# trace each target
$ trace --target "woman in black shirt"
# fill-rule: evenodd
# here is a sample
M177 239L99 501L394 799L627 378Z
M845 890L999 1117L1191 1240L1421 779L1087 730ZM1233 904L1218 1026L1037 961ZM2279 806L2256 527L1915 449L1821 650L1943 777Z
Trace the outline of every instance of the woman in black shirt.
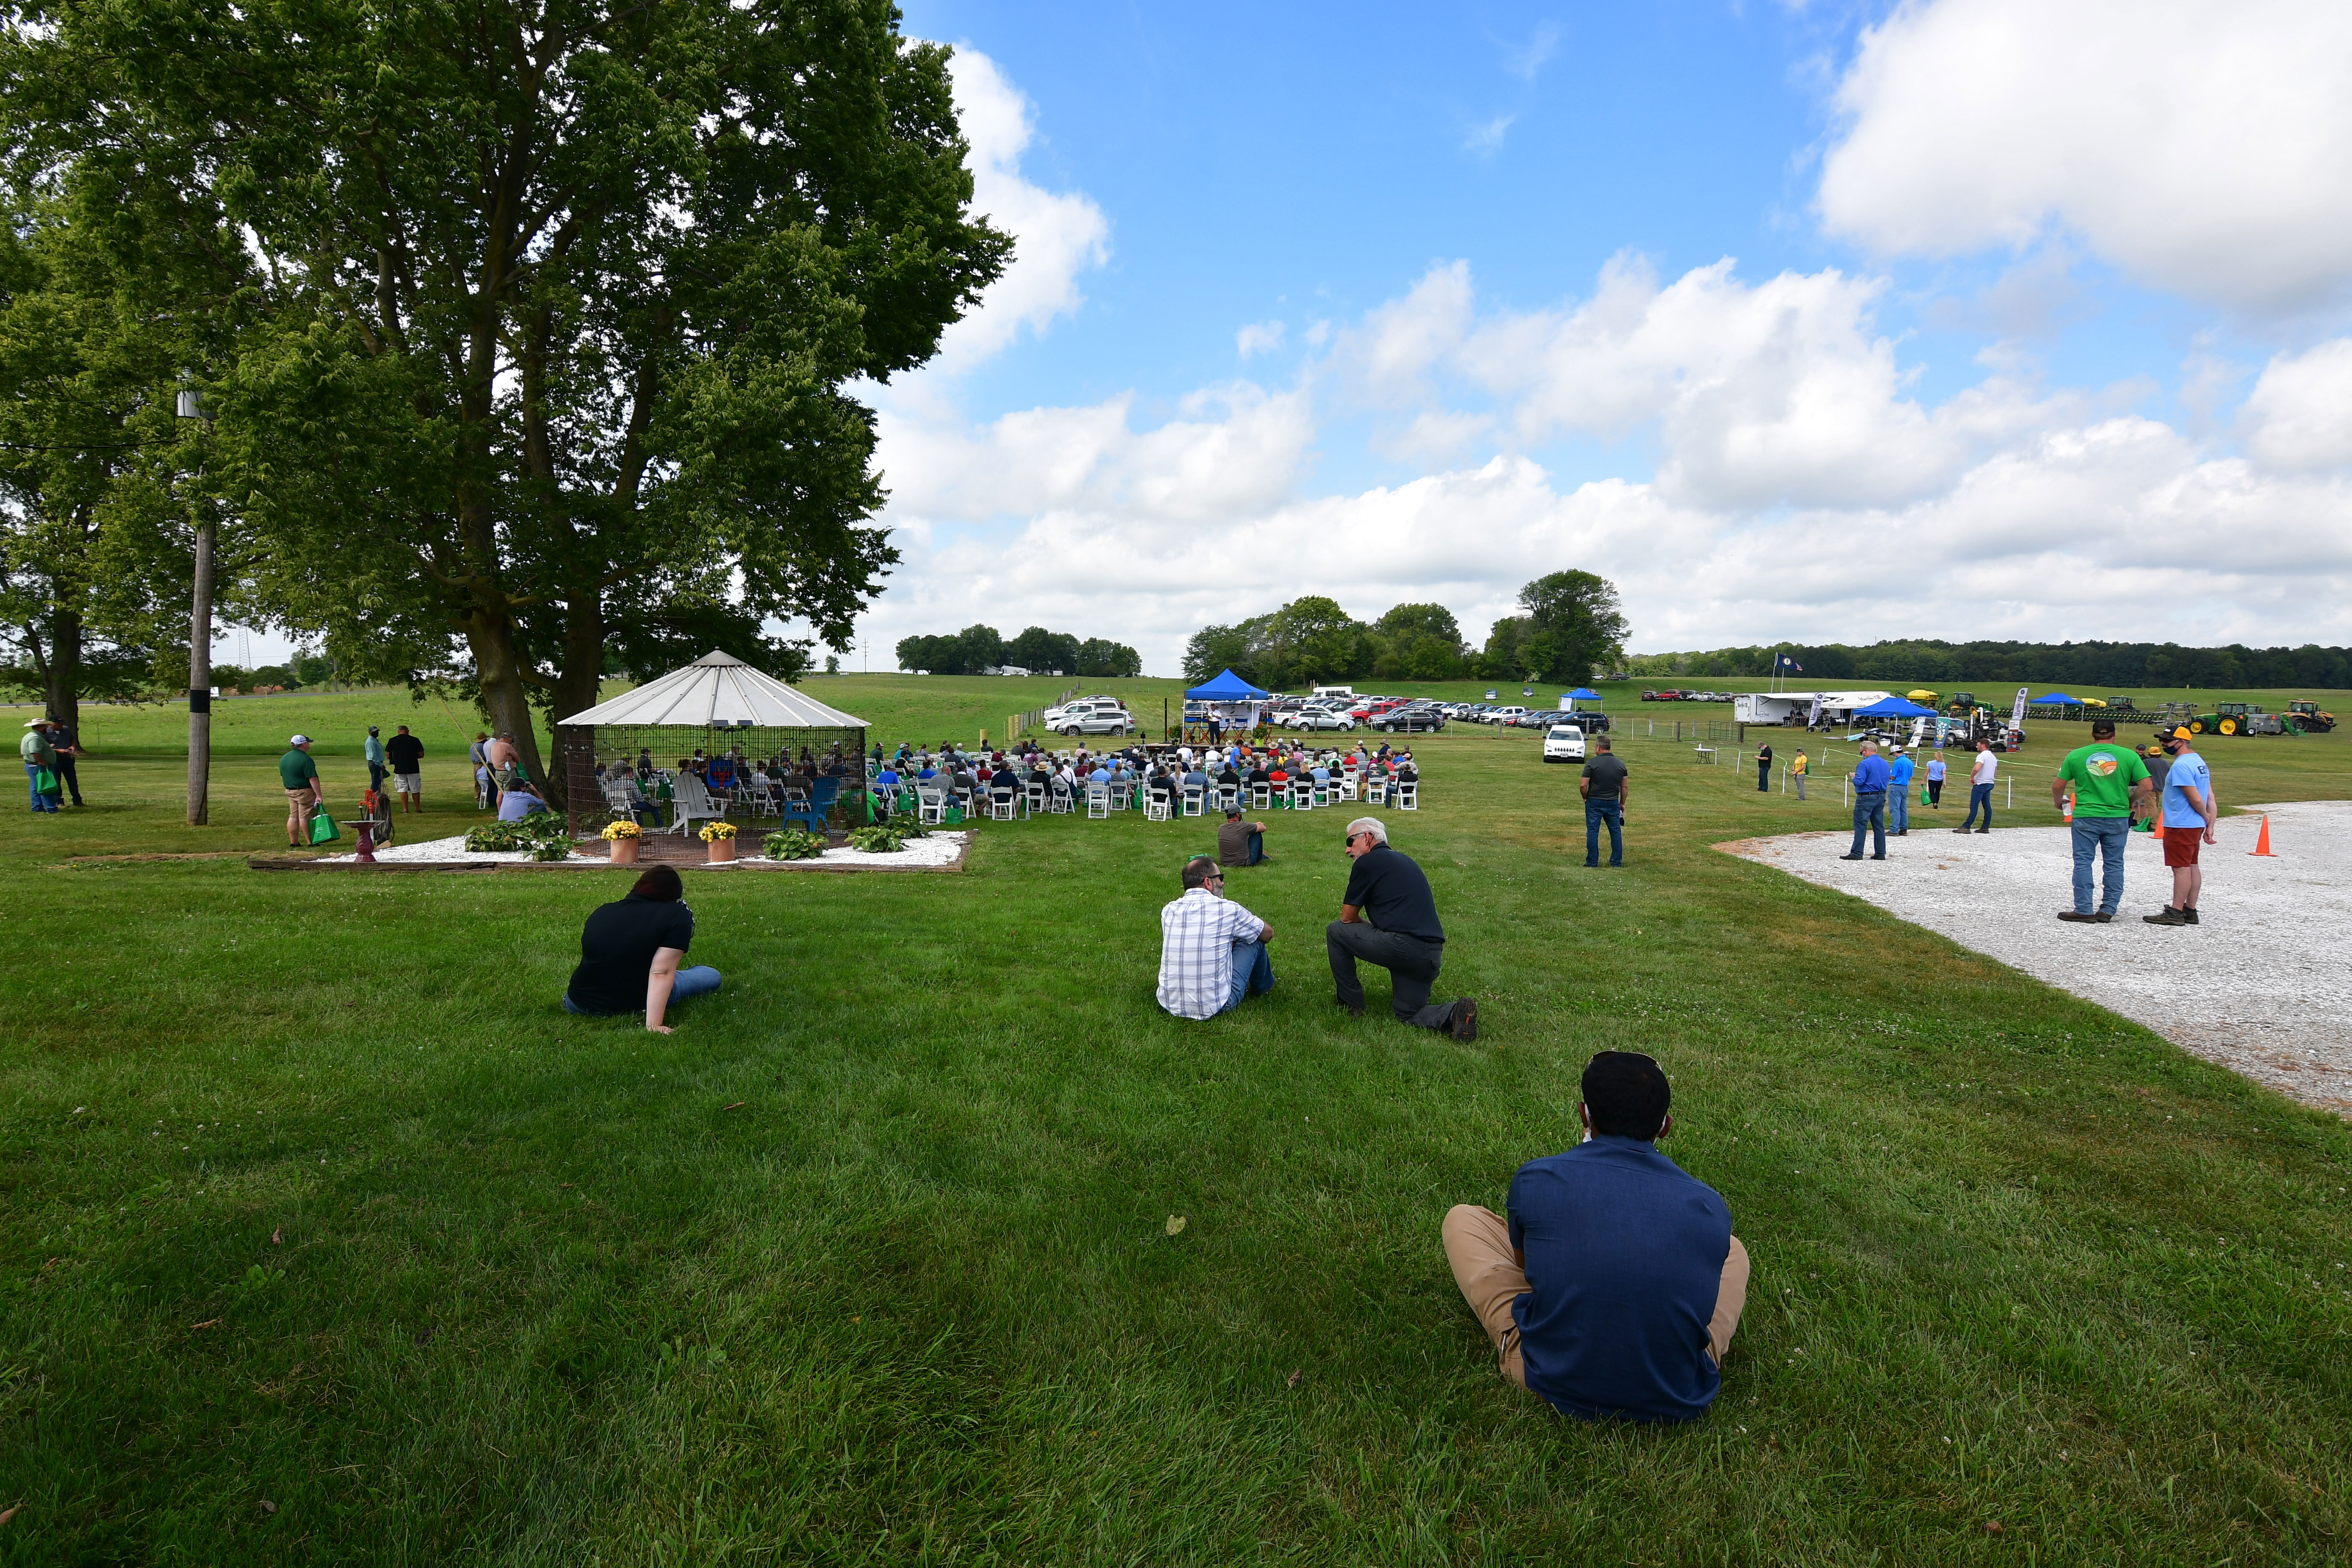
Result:
M679 969L694 933L694 914L682 900L682 881L675 868L658 864L645 869L625 899L601 906L589 916L582 938L582 958L564 994L563 1005L572 1014L614 1016L635 1012L642 1002L647 1029L666 1034L672 1032L663 1020L669 1003L719 990L721 974L709 965Z

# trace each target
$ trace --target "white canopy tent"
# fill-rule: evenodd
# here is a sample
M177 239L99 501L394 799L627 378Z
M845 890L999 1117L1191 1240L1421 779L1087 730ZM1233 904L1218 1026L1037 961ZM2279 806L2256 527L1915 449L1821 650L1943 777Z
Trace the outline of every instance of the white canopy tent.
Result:
M575 832L579 830L583 805L599 798L599 764L633 761L641 751L664 759L697 748L714 752L740 745L751 759L793 755L829 774L841 774L840 796L861 802L867 784L866 721L840 711L727 653L717 651L602 703L557 721L556 734Z
M716 651L599 705L556 721L564 726L658 726L691 728L867 729L866 721L833 709L727 653Z

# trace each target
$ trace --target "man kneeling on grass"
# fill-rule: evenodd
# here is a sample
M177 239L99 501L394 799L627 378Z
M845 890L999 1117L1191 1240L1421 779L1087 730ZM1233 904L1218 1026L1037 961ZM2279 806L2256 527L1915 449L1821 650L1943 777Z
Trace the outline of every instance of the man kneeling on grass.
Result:
M1449 1264L1470 1308L1499 1352L1501 1373L1573 1416L1685 1421L1703 1415L1720 1388L1719 1364L1738 1325L1749 1277L1749 1261L1720 1194L1684 1172L1654 1146L1671 1131L1669 1083L1654 1058L1636 1053L1601 1052L1584 1069L1579 1111L1587 1137L1577 1148L1522 1165L1510 1184L1507 1219L1479 1205L1458 1205L1446 1215L1442 1233Z
M1162 909L1163 945L1156 997L1161 1006L1178 1017L1202 1021L1238 1006L1247 994L1271 992L1274 977L1266 945L1271 936L1270 925L1223 897L1223 871L1208 857L1196 857L1186 862L1181 874L1182 894Z
M720 973L708 965L679 969L694 933L694 916L682 899L682 880L675 868L659 864L644 869L625 899L601 906L588 918L582 938L582 957L562 1001L567 1012L587 1015L633 1014L642 1003L647 1029L666 1034L673 1032L664 1020L669 1004L719 990Z

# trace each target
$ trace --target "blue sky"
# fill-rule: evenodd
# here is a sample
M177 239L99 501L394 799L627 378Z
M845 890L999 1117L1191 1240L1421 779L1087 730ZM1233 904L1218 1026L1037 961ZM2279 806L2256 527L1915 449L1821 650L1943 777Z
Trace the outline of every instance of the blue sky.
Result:
M883 657L898 637L981 621L1118 637L1171 672L1189 630L1316 591L1366 616L1408 598L1446 602L1476 639L1527 578L1569 564L1604 572L1623 587L1638 648L1922 635L2345 641L2352 342L2343 337L2352 217L2340 171L2352 148L2352 33L2345 12L2260 0L1923 0L1909 6L1664 2L1640 6L910 6L907 31L953 43L982 205L1019 237L1016 268L931 367L876 390L902 566L861 629Z

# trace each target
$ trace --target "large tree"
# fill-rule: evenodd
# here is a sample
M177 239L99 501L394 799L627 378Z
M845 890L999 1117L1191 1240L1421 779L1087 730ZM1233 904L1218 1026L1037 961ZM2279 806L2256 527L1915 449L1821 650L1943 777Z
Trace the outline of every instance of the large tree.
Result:
M239 264L201 225L156 226L107 182L71 169L17 191L0 240L0 648L9 656L6 682L37 694L50 714L77 728L83 698L123 698L184 683L191 536L210 505L202 492L203 425L175 416L179 385L199 367L219 321L201 307L208 284L234 276ZM198 252L173 252L171 242L194 232Z
M1518 673L1552 682L1579 682L1620 655L1629 629L1616 588L1605 579L1591 573L1572 570L1552 573L1525 584L1518 598L1525 616L1497 625L1489 640L1489 658L1505 653L1518 665Z
M590 706L609 658L640 665L698 632L731 628L739 654L796 674L807 647L759 637L763 623L794 616L839 647L895 554L867 520L881 501L870 413L845 389L919 364L1002 266L1008 241L967 213L971 190L940 48L903 39L889 0L426 0L390 7L360 0L268 0L236 7L144 0L34 0L6 37L5 92L20 162L80 157L124 181L199 181L248 235L268 274L262 323L214 389L232 497L267 548L258 584L287 624L321 633L344 668L429 667L460 649L488 715L537 759L530 710Z

